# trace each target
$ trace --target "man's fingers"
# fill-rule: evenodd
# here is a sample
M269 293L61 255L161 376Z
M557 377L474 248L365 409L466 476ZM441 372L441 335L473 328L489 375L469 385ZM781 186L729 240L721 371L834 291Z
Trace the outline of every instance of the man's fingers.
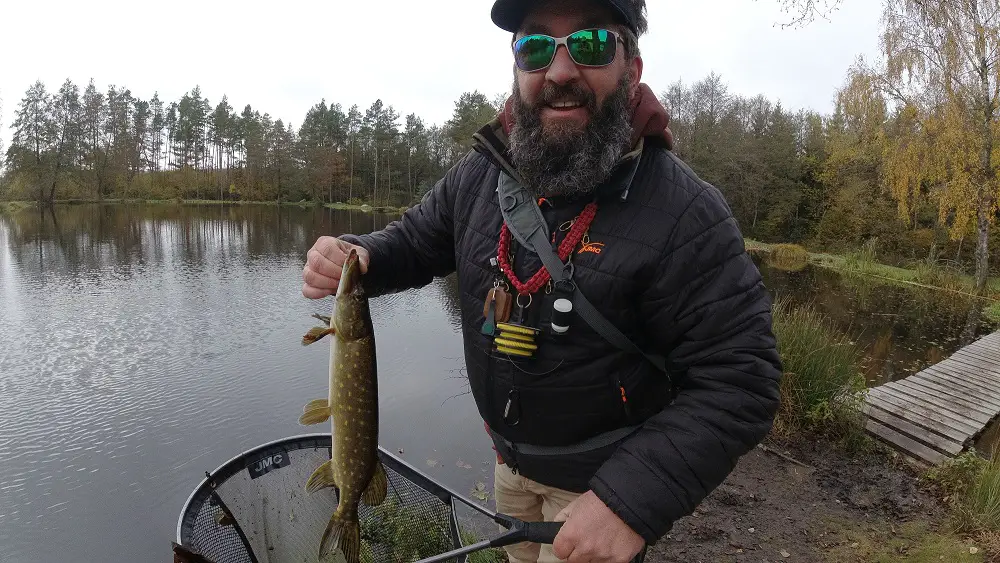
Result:
M564 508L555 516L553 521L558 522L565 522L568 518L570 514L572 505L569 505Z
M334 237L324 236L319 238L307 254L306 264L303 269L303 283L302 292L305 297L313 299L318 299L335 293L339 283L345 261L352 248L356 249L359 255L359 261L362 274L367 272L369 260L369 254L364 248L350 244Z
M330 290L321 289L309 286L309 285L304 283L302 289L302 293L304 297L311 299L319 299L333 294L334 292Z
M309 268L303 270L303 280L305 284L314 288L322 290L336 290L339 284L339 279L333 278L316 272Z
M317 244L307 253L307 267L314 272L330 277L337 277L339 280L339 275L343 268L344 259L344 255L339 253L328 250Z
M351 249L355 249L358 253L362 273L367 273L370 257L368 251L364 248L333 237L324 236L319 238L310 251L310 255L314 252L318 254L316 268L322 268L316 271L323 272L331 266L340 270L349 254ZM325 258L327 261L321 261L320 258Z
M555 556L562 560L568 560L575 546L571 538L568 524L563 524L553 541L553 552ZM553 521L558 522L566 522L571 512L572 503L564 508L554 517Z
M553 554L561 560L568 560L570 557L575 546L569 539L564 528L556 535L552 545Z

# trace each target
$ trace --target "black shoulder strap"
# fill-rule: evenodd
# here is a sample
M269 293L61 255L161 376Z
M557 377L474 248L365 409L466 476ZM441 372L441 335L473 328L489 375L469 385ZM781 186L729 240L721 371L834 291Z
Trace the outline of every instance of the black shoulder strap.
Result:
M662 356L646 353L612 324L590 303L572 280L573 272L573 262L564 264L553 251L549 239L549 234L539 207L522 186L505 172L501 171L497 189L501 211L511 233L519 243L539 256L552 278L554 283L571 286L573 309L596 331L611 343L623 350L643 355L656 367L665 373L669 373L666 367L665 360Z

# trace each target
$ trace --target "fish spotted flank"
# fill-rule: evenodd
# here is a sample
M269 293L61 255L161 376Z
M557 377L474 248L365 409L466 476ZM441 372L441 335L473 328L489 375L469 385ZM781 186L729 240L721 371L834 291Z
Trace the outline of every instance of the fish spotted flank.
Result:
M310 494L326 487L338 487L340 496L338 505L322 537L319 554L321 560L339 547L348 563L359 563L361 546L358 508L360 500L370 506L377 506L385 499L387 488L386 472L378 457L378 403L375 340L368 299L363 290L357 252L352 250L344 264L329 325L312 329L302 339L303 344L308 345L328 335L332 336L330 359L329 394L327 398L314 400L306 405L300 423L308 425L321 423L331 418L333 444L331 460L318 467L307 481L306 489Z

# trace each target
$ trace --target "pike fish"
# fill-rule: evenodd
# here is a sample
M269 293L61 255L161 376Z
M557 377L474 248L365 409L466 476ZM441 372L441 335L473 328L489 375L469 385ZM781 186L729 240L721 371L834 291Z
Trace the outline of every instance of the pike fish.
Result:
M321 561L339 547L348 563L358 563L361 549L359 518L359 500L372 507L381 504L387 494L387 476L378 456L378 406L376 356L374 333L368 300L362 287L360 266L356 251L352 249L344 264L328 326L312 328L303 338L302 345L309 345L329 335L331 344L328 398L313 400L306 405L299 422L305 425L319 424L331 419L333 449L331 459L318 467L306 482L306 492L313 493L327 487L339 488L339 503L322 537L319 553Z

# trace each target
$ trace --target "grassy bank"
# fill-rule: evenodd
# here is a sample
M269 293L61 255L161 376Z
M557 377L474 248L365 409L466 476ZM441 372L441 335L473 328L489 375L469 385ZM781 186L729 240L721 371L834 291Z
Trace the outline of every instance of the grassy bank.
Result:
M770 244L748 239L744 242L750 252L762 254L769 265L785 270L794 271L800 270L809 264L834 269L846 275L865 276L890 282L909 285L926 289L951 292L968 297L986 300L984 315L993 322L1000 322L1000 278L988 278L984 296L978 297L974 295L975 282L973 276L937 265L919 261L913 268L904 268L878 263L874 248L870 245L844 255L810 252L799 245L789 244Z

